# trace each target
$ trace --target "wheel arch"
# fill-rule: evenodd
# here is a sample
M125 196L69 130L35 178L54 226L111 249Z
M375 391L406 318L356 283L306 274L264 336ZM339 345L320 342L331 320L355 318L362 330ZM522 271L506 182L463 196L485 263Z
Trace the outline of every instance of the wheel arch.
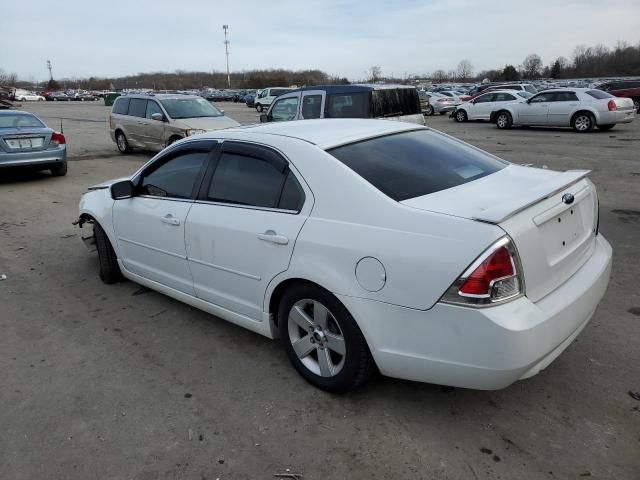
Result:
M599 122L599 119L596 111L592 110L588 108L580 108L574 112L571 116L570 122L570 126L573 126L573 123L576 117L580 114L588 114L594 119L596 127Z

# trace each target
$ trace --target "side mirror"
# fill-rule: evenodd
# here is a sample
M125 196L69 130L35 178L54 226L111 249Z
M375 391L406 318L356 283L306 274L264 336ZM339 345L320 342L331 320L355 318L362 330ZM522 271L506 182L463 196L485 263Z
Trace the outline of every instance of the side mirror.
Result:
M264 113L260 115L260 122L262 123L266 123L270 121L268 115Z
M164 115L161 113L154 113L151 115L151 119L158 121L164 121Z
M110 188L112 199L117 200L129 198L133 197L134 189L133 183L129 180L125 180L113 184Z

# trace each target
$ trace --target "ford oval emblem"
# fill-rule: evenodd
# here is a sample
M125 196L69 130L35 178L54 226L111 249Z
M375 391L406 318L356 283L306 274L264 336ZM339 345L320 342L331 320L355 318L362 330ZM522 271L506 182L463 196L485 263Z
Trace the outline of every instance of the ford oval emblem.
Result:
M570 193L567 193L563 195L562 198L563 203L567 204L568 205L572 204L574 201L574 195Z

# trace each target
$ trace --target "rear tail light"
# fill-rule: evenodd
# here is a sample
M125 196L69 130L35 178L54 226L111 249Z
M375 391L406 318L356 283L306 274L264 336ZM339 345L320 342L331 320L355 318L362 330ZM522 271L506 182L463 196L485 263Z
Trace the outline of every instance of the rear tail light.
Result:
M478 257L444 294L440 301L447 303L481 307L501 303L518 297L524 293L524 283L521 264L513 242L507 237L503 237L486 250L483 254Z
M66 140L63 134L59 132L54 132L51 137L51 142L59 145L63 145L66 144Z
M608 105L607 103L608 109L609 111L613 111L617 110L617 105L615 101L615 100L611 99L613 100L609 100Z

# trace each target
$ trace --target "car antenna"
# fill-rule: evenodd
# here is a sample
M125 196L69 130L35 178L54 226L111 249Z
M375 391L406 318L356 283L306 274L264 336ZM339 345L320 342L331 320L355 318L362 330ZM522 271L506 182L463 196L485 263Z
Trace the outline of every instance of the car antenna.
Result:
M62 118L60 118L60 133L64 134L62 133L64 133L63 129Z

